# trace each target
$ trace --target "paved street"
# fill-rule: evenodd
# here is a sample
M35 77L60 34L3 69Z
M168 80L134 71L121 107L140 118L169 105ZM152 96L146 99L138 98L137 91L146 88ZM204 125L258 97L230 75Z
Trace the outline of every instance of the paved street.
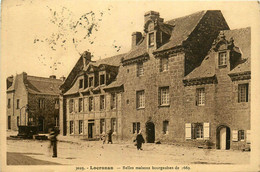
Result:
M52 158L52 153L49 147L50 145L49 141L29 140L13 140L7 139L7 150L8 154L7 159L8 164L18 164L22 165L37 164L49 164L53 163L73 165L95 165L99 164L116 165L129 164L136 165L140 164L145 165L162 164L160 165L179 164L230 164L234 165L241 164L246 164L250 161L249 157L251 153L245 152L229 150L225 151L221 150L209 150L194 148L190 148L173 145L159 144L161 145L153 144L143 144L143 151L137 151L132 143L125 143L105 144L103 145L101 141L81 141L83 140L64 142L58 142L58 158ZM27 163L32 160L33 162Z

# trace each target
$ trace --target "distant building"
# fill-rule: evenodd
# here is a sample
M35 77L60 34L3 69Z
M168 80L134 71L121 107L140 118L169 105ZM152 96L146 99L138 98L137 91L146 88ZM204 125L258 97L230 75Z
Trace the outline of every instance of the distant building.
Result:
M34 125L38 125L39 132L44 133L48 132L49 127L58 126L59 124L59 87L63 81L57 78L53 75L48 78L32 76L27 75L27 73L23 72L24 73L13 76L7 78L7 129L18 130L18 126L23 125L23 126Z
M83 53L73 69L61 87L62 91L62 99L60 115L62 129L64 135L75 135L87 138L99 138L102 133L112 129L117 139L130 140L142 129L145 135L146 142L151 143L158 141L196 146L203 145L207 142L212 142L213 147L221 149L243 149L250 141L250 40L250 28L230 30L221 12L217 10L210 10L196 13L164 22L158 12L151 11L144 14L144 33L136 32L132 33L132 48L128 53L92 62L91 55L87 52Z

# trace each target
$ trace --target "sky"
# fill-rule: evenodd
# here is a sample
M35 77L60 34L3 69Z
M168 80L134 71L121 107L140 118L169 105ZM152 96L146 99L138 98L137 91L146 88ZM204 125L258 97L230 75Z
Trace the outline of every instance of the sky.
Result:
M94 60L106 58L115 55L128 52L131 46L131 36L132 32L139 31L143 32L144 18L144 13L151 10L159 12L161 17L166 21L175 18L191 14L198 11L205 10L221 10L231 30L250 26L252 27L256 19L257 2L196 2L158 1L99 1L73 0L58 0L54 2L47 0L43 1L37 0L2 0L2 16L1 65L2 77L6 78L8 76L26 72L30 75L48 77L55 74L58 78L62 76L67 76L77 61L81 53L87 50L91 52Z

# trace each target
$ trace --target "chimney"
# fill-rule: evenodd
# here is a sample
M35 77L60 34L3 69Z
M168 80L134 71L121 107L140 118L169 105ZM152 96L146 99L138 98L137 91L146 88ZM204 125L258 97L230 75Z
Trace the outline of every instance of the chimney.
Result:
M83 57L83 61L84 67L88 65L89 62L91 62L91 53L87 51L84 51L81 56Z
M62 76L61 78L60 76L60 80L65 81L66 77Z
M132 47L133 49L142 38L142 33L140 32L133 32L132 35Z
M50 77L48 78L52 79L56 79L56 76L54 75L50 75Z
M160 18L160 16L159 12L153 11L149 11L145 13L144 18L144 23L145 23L149 20L155 21L156 19L160 22L163 22L165 20L162 18Z
M22 74L23 81L25 82L27 79L27 74L28 73L24 72Z

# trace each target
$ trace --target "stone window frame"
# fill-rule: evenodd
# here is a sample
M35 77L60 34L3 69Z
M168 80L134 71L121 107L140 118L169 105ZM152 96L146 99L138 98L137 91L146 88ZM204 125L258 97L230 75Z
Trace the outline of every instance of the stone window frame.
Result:
M245 141L245 130L238 130L238 141Z
M132 133L134 134L138 134L141 128L140 126L141 126L140 122L133 122L132 125L133 129L132 127Z
M105 95L100 95L100 111L101 111L105 110L106 106L105 97Z
M218 53L218 66L221 67L226 67L227 66L228 56L228 52L226 51L221 51L219 52ZM221 56L224 54L225 54L225 57Z
M143 76L144 74L144 63L142 62L138 62L137 65L137 77Z
M73 113L74 111L74 99L70 99L69 102L69 113Z
M80 135L83 134L84 124L83 120L79 120L79 133Z
M79 79L79 89L82 89L84 86L84 80L83 79Z
M163 123L163 133L164 135L168 135L169 131L169 121L168 120L164 120Z
M238 103L243 103L248 102L248 98L249 94L248 95L249 91L249 84L247 83L241 83L243 84L238 84Z
M104 118L103 118L101 119L100 120L100 134L102 134L106 133L106 123Z
M74 134L74 121L72 119L70 122L70 126L69 131L70 129L70 134Z
M144 109L145 107L145 90L138 90L140 91L136 91L136 108L139 109Z
M201 88L196 88L196 106L205 106L206 102L206 96L205 87L199 87Z
M38 101L39 105L39 109L45 109L45 99L44 98L40 98Z
M83 106L84 102L83 104L83 98L81 98L83 97L79 98L78 107L78 112L83 112Z
M110 100L111 104L109 105L111 105L111 109L116 109L117 103L116 93L111 93L111 102Z
M165 72L169 70L169 58L167 57L163 57L161 58L160 59L160 72Z
M94 111L94 98L95 97L91 96L89 98L89 109L90 113L92 111Z
M149 32L148 35L148 47L154 47L155 45L156 35L155 31L151 31L153 32ZM151 39L153 35L153 40L151 40Z
M117 119L115 118L111 118L111 129L114 134L116 134L117 130Z
M158 94L159 106L161 107L166 106L170 106L170 91L169 86L162 86L164 87L159 87L158 90Z

